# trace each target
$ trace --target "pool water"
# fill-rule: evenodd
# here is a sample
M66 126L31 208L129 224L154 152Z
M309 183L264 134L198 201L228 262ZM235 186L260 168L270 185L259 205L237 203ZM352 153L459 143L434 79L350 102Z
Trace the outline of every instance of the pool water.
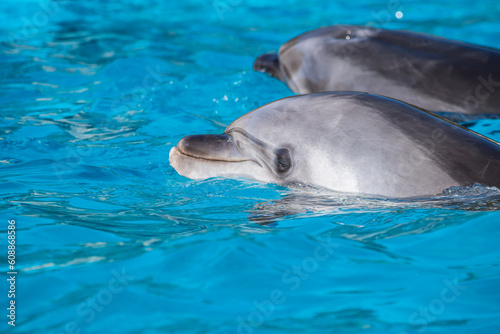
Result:
M290 1L212 0L204 1L3 1L0 5L0 111L1 271L7 273L7 220L16 221L16 327L7 324L8 284L4 278L0 284L1 316L0 331L16 333L466 333L500 333L500 190L479 185L450 189L438 196L412 200L395 200L333 193L303 187L291 189L247 180L210 179L196 182L179 176L168 163L168 152L184 135L204 133L221 133L232 120L266 103L293 94L283 83L251 69L254 58L263 53L277 50L280 45L302 32L335 23L356 24L419 31L491 47L500 47L500 4L497 0L473 1ZM470 120L465 126L500 141L500 120Z

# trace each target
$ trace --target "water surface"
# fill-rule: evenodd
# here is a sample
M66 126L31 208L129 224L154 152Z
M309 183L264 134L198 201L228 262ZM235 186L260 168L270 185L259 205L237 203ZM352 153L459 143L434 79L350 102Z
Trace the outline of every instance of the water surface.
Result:
M168 151L183 136L199 133L221 133L232 120L266 103L293 94L283 83L251 70L254 58L263 53L277 50L281 44L302 32L330 24L372 24L386 28L414 30L491 47L500 45L499 1L356 1L140 1L3 1L0 5L0 114L0 201L2 271L7 272L6 245L7 220L17 220L17 326L11 329L3 315L1 330L21 333L496 333L500 328L499 190L478 186L451 190L440 196L416 200L394 200L329 193L313 189L291 189L245 180L213 179L193 182L178 175L168 164ZM467 126L495 140L500 140L500 121L484 119L467 122ZM3 307L8 304L6 280L0 285Z

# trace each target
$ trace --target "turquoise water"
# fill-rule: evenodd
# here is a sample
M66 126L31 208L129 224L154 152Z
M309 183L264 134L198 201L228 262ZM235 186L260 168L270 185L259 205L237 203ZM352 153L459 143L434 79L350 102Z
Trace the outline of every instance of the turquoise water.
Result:
M290 189L244 180L211 179L196 182L179 176L168 164L168 152L185 134L220 133L235 118L261 105L292 94L283 83L251 70L254 57L276 49L285 41L305 31L334 23L359 24L414 30L493 47L500 47L500 4L496 1L442 1L438 3L415 1L255 1L245 0L189 1L24 1L0 3L0 113L1 271L7 272L7 220L16 220L16 328L7 325L8 284L2 279L0 332L29 333L479 333L500 332L500 211L500 191L481 186L450 190L440 196L415 200L393 200L327 193L312 189ZM474 120L465 125L500 141L500 120Z

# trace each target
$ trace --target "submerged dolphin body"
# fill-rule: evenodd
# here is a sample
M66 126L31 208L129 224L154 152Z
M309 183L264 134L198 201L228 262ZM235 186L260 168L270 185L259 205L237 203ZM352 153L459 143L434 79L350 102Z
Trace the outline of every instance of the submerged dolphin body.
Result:
M194 179L202 179L219 176L228 177L247 177L261 181L286 185L294 183L306 184L343 192L371 194L393 197L406 197L436 194L449 187L477 183L500 187L500 145L477 134L425 111L395 100L375 95L355 92L329 92L325 93L288 97L271 103L246 114L232 122L222 135L194 135L183 138L170 152L170 163L180 175Z
M458 112L471 115L486 114L500 114L500 51L413 32L388 30L345 25L340 25L318 29L301 35L283 44L277 54L265 54L257 58L254 64L254 70L266 72L286 83L293 92L304 94L339 90L362 91L394 98L435 112Z

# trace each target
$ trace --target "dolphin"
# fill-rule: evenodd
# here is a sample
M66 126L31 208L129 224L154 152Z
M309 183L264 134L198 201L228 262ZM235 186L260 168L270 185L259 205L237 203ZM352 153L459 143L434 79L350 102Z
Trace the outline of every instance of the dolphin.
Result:
M500 144L429 112L390 98L359 92L327 92L314 94L288 97L268 104L244 115L232 122L221 135L216 134L192 135L182 138L169 154L170 165L181 175L193 179L203 179L213 177L245 177L264 182L283 185L302 184L347 193L378 195L386 197L410 197L437 194L450 187L477 183L500 188Z
M453 112L471 115L500 114L500 51L493 49L464 43L415 32L379 29L348 25L338 25L310 31L294 38L282 45L278 54L264 54L257 58L254 64L254 70L265 72L285 82L293 92L303 94L331 91L362 91L398 99L431 111L447 113Z

